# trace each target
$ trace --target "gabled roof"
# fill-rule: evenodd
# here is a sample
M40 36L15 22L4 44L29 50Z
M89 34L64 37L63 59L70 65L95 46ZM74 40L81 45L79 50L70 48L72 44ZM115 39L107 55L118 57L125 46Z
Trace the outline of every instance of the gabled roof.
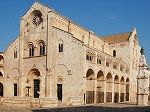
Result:
M110 44L116 44L117 43L129 41L129 38L132 32L126 32L128 33L123 33L111 35L107 36L103 36L103 40L109 43Z

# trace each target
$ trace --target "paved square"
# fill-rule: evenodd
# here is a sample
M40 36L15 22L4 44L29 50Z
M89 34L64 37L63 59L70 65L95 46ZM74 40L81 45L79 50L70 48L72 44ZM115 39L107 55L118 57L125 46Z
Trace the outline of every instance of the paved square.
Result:
M141 106L125 104L97 104L93 105L84 106L70 107L66 107L50 108L26 108L16 107L4 106L0 106L0 112L150 112L150 106Z

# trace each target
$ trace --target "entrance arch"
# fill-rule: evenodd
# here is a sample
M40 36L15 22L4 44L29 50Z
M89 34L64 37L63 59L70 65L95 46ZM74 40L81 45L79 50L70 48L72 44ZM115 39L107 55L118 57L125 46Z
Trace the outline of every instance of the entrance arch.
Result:
M129 101L129 84L130 86L129 78L127 78L126 81L126 101Z
M125 96L125 84L124 77L121 77L120 82L120 102L124 102Z
M25 87L28 89L28 93L27 92L28 95L26 96L34 96L34 98L39 98L40 96L40 71L38 69L34 68L35 69L31 69L28 75L27 82L28 80L28 84L29 82L31 87L30 88ZM31 93L29 90L31 88Z
M104 75L102 71L100 70L97 75L97 94L96 92L97 97L96 102L99 103L104 103Z
M87 73L86 74L86 104L89 104L94 103L94 98L95 90L94 92L95 88L95 84L94 75L94 71L92 69L88 69Z
M112 85L113 81L111 73L108 73L106 77L106 102L112 102Z
M3 85L0 81L0 97L3 97Z
M119 102L119 77L116 75L114 78L114 102L117 103Z

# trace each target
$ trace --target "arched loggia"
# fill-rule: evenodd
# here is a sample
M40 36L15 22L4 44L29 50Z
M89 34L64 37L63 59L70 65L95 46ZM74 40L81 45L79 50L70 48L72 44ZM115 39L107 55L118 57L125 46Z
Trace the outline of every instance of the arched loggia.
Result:
M97 96L96 101L98 103L104 103L104 75L102 71L100 70L97 75L97 89L96 92L97 90L96 96L97 94L96 98Z
M113 81L111 73L108 73L106 77L106 102L112 102L112 85Z
M119 102L119 77L116 75L114 78L114 102L117 103Z
M120 82L120 102L124 102L125 96L125 84L124 77L121 77Z
M94 71L92 69L88 69L87 73L86 74L86 104L89 104L94 103L94 99L95 89L95 84L94 75Z

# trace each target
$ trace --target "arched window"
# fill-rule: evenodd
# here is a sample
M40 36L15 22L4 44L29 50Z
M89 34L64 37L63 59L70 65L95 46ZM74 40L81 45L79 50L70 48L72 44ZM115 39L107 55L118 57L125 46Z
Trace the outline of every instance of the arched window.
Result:
M14 58L17 58L17 50L15 50L14 53Z
M63 52L63 40L59 40L59 52Z
M113 57L116 57L116 50L114 50L113 53Z
M1 54L0 56L0 60L1 62L4 58Z
M44 42L40 42L39 44L40 50L40 56L45 55L45 46Z
M87 53L86 58L86 60L89 60L89 55Z
M98 54L97 56L97 63L100 64L101 64L101 58Z
M34 55L34 47L31 43L29 46L29 57L33 57Z

